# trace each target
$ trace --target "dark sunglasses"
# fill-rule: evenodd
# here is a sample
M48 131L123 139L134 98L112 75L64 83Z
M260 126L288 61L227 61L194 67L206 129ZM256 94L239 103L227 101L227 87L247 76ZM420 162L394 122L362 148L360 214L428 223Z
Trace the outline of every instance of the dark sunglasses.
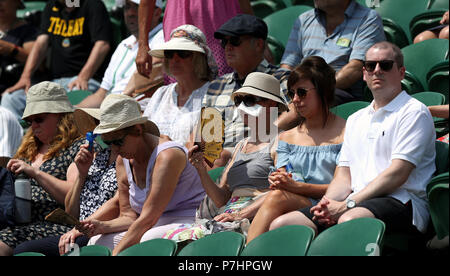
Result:
M248 107L254 106L256 103L264 100L263 98L251 95L243 95L241 96L235 96L234 99L234 103L236 107L240 105L243 101L244 103L244 105Z
M31 126L34 121L35 123L39 124L43 123L46 119L47 116L39 116L37 117L36 117L28 119L28 118L23 121L25 121L27 125Z
M122 146L124 144L124 140L126 136L123 137L119 139L109 141L105 140L103 140L104 143L109 146L113 145L121 147L119 146Z
M168 59L172 59L173 58L175 53L182 59L185 59L192 56L194 54L190 51L184 50L165 50L164 53L164 57Z
M294 91L291 89L289 89L288 94L292 100L293 98L294 100L295 94L301 99L305 98L309 90L315 89L314 87L312 88L307 88L309 89L303 88L296 88L298 89Z
M237 47L241 45L242 41L240 37L238 36L233 36L228 39L224 38L221 39L221 47L225 49L225 48L228 43L229 42L232 46Z
M379 61L365 61L364 64L366 71L371 72L372 72L376 69L376 65L379 64L381 70L385 71L386 72L390 71L392 69L394 62L393 60L383 60Z

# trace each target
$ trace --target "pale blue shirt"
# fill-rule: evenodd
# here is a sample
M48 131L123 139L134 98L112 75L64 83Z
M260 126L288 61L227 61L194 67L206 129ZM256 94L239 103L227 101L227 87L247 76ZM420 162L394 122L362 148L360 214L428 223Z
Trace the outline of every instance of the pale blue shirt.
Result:
M367 50L373 45L378 42L386 40L381 17L373 10L362 6L354 1L351 1L345 12L345 18L344 22L337 26L331 35L327 37L326 28L326 20L325 15L322 11L315 9L305 12L298 17L294 24L282 58L281 64L285 64L294 67L301 63L303 57L316 56L321 56L331 66L337 71L346 65L349 61L354 59L363 61ZM357 86L361 86L360 82Z

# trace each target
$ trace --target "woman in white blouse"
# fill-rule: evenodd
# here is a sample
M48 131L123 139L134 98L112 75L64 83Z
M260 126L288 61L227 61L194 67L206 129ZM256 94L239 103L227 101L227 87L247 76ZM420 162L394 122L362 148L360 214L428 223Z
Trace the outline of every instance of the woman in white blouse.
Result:
M157 90L150 100L144 112L144 116L146 116L158 126L160 133L169 136L172 140L184 145L188 142L190 135L199 119L202 104L202 100L208 88L210 80L214 79L217 73L217 66L209 48L206 44L206 39L203 33L196 27L192 25L182 25L172 31L170 40L159 47L153 49L149 52L153 57L164 58L164 68L167 74L175 78L177 82L162 87Z

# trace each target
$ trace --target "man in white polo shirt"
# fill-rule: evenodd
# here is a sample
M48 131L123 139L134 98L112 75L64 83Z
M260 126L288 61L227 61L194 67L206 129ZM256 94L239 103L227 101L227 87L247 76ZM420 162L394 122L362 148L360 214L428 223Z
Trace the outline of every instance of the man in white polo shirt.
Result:
M405 71L401 50L396 46L388 42L381 42L374 45L367 51L364 66L364 79L372 92L374 99L370 106L359 111L348 118L338 169L324 197L316 206L289 213L276 219L270 227L274 228L289 224L298 224L310 226L317 232L331 225L362 217L375 217L385 222L387 232L417 233L426 231L429 220L426 187L435 170L435 131L431 115L426 106L411 97L402 89L401 84Z
M132 34L127 38L120 42L111 58L109 65L104 74L100 88L93 94L89 96L76 106L83 107L98 108L105 97L109 94L119 94L123 92L127 86L133 74L136 70L135 60L138 49L138 9L140 0L126 0L124 7L124 20L128 30ZM153 48L160 44L164 43L164 37L161 23L159 21L162 11L163 4L161 0L155 2L156 8L153 15L151 26L151 30L149 34L149 46Z

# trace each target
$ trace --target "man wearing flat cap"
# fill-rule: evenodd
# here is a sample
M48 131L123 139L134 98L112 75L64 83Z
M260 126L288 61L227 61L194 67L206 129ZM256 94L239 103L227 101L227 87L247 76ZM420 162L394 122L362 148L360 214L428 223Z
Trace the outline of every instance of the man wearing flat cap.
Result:
M255 72L262 72L275 76L280 82L282 96L286 102L290 102L287 92L287 81L290 71L280 68L268 63L264 58L264 54L268 29L266 23L256 16L244 14L240 14L232 18L221 26L214 34L215 38L221 40L221 44L225 51L225 57L228 65L235 71L225 75L211 82L203 101L203 105L209 107L214 107L220 111L225 119L225 129L224 152L221 159L216 161L216 165L226 161L227 155L231 153L234 147L242 138L246 137L247 129L244 125L234 104L230 97L233 92L241 88L248 74ZM297 117L289 112L283 112L276 123L279 129L287 129L296 123L292 121Z

